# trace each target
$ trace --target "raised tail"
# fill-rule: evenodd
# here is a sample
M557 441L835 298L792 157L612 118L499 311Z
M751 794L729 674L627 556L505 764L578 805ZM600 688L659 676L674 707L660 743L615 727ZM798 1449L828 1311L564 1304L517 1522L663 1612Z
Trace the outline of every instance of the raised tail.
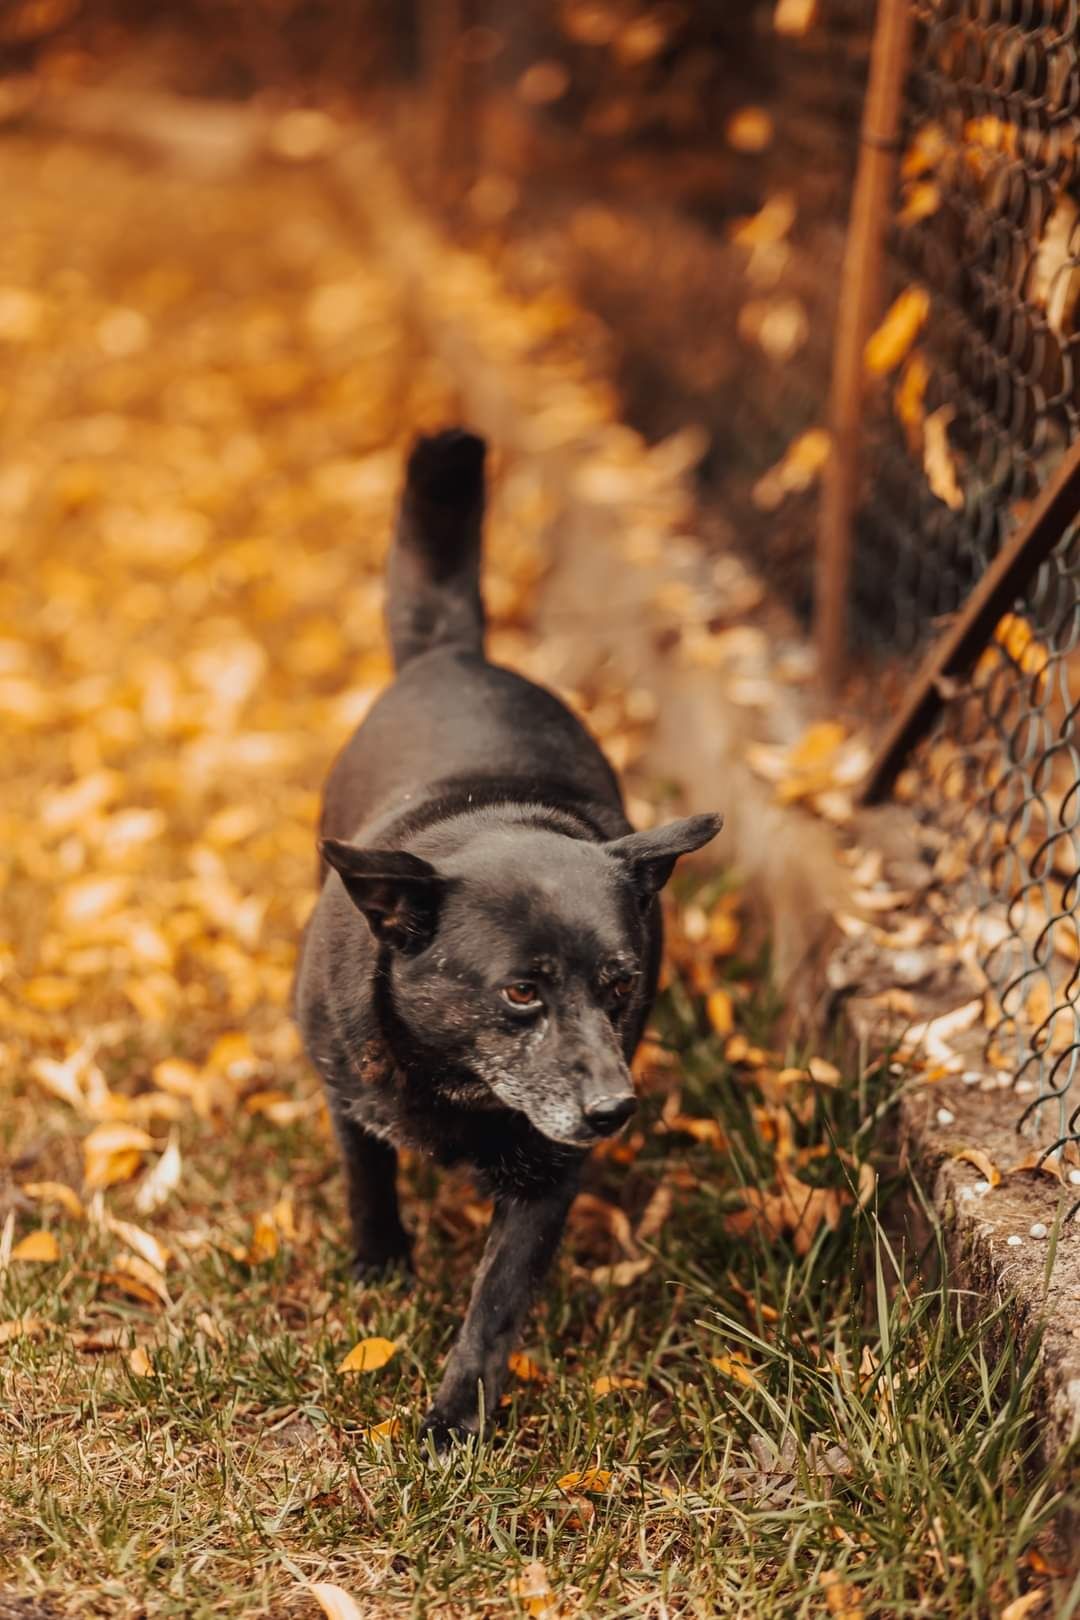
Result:
M480 654L483 650L484 614L479 584L482 522L485 498L485 441L461 428L417 439L408 459L406 479L388 566L386 620L395 666L399 669L412 659L439 646Z

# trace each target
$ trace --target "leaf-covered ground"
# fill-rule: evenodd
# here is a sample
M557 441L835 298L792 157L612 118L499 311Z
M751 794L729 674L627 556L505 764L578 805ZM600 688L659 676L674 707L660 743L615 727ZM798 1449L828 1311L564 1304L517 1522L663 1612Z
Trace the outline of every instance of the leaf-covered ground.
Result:
M890 1109L885 1074L847 1078L821 1057L773 1050L765 963L735 887L721 876L679 891L672 906L672 967L641 1069L643 1112L631 1133L599 1159L516 1365L514 1392L491 1440L439 1467L417 1450L416 1427L461 1312L488 1213L464 1183L408 1163L406 1212L418 1235L419 1284L357 1291L348 1280L341 1186L324 1112L286 1013L295 939L311 904L316 793L330 757L388 673L379 621L381 563L404 446L417 428L457 416L452 384L421 344L397 290L303 174L283 171L212 187L74 148L7 139L0 156L9 227L0 240L1 465L0 704L5 726L0 852L8 933L0 960L2 1043L0 1599L43 1599L59 1613L196 1617L317 1613L309 1582L335 1582L365 1616L1008 1615L1048 1613L1056 1484L1034 1461L1030 1365L1018 1364L996 1312L948 1293L932 1264L894 1255L877 1219L876 1124ZM497 653L543 676L545 651L528 632L547 514L526 463L502 465L489 542ZM597 690L574 696L621 760L635 750L647 705Z

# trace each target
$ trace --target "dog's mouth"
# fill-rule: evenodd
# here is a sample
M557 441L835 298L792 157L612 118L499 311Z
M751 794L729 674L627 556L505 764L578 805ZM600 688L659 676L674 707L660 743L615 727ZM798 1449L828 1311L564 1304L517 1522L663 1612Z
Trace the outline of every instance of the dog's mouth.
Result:
M612 1114L602 1120L590 1120L586 1113L579 1128L573 1135L564 1135L543 1126L533 1119L532 1123L546 1139L563 1145L589 1149L604 1141L610 1140L620 1132L636 1110L637 1104L636 1098L630 1097L616 1116Z
M476 1079L487 1089L488 1106L502 1107L523 1117L540 1136L553 1144L586 1150L616 1135L636 1111L638 1098L630 1091L614 1090L592 1098L585 1104L551 1096L544 1098L541 1085L524 1086L518 1077L502 1072Z

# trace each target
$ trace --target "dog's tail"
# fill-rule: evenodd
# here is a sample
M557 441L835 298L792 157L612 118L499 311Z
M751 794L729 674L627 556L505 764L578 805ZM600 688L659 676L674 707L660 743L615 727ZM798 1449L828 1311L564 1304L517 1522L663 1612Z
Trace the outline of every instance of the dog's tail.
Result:
M483 648L484 614L479 585L482 522L485 496L485 441L461 428L417 439L408 460L406 479L388 566L386 621L395 665L399 670L411 659L438 646L480 654Z

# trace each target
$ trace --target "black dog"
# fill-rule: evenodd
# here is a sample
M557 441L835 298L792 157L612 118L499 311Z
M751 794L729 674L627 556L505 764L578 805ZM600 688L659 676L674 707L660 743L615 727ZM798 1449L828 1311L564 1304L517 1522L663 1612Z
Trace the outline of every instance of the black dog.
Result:
M425 1425L441 1450L453 1433L476 1432L500 1398L515 1337L556 1249L588 1147L619 1129L635 1108L629 1065L654 996L661 945L658 894L680 855L706 844L722 825L716 815L699 815L650 832L631 832L613 771L583 727L552 694L485 660L479 579L485 445L467 432L451 431L418 442L412 453L389 568L387 621L397 675L338 758L327 781L321 828L322 891L303 943L296 1006L307 1050L325 1082L346 1168L357 1277L409 1264L410 1242L397 1210L395 1144L424 1149L444 1165L467 1164L494 1199L493 1220L465 1319Z

